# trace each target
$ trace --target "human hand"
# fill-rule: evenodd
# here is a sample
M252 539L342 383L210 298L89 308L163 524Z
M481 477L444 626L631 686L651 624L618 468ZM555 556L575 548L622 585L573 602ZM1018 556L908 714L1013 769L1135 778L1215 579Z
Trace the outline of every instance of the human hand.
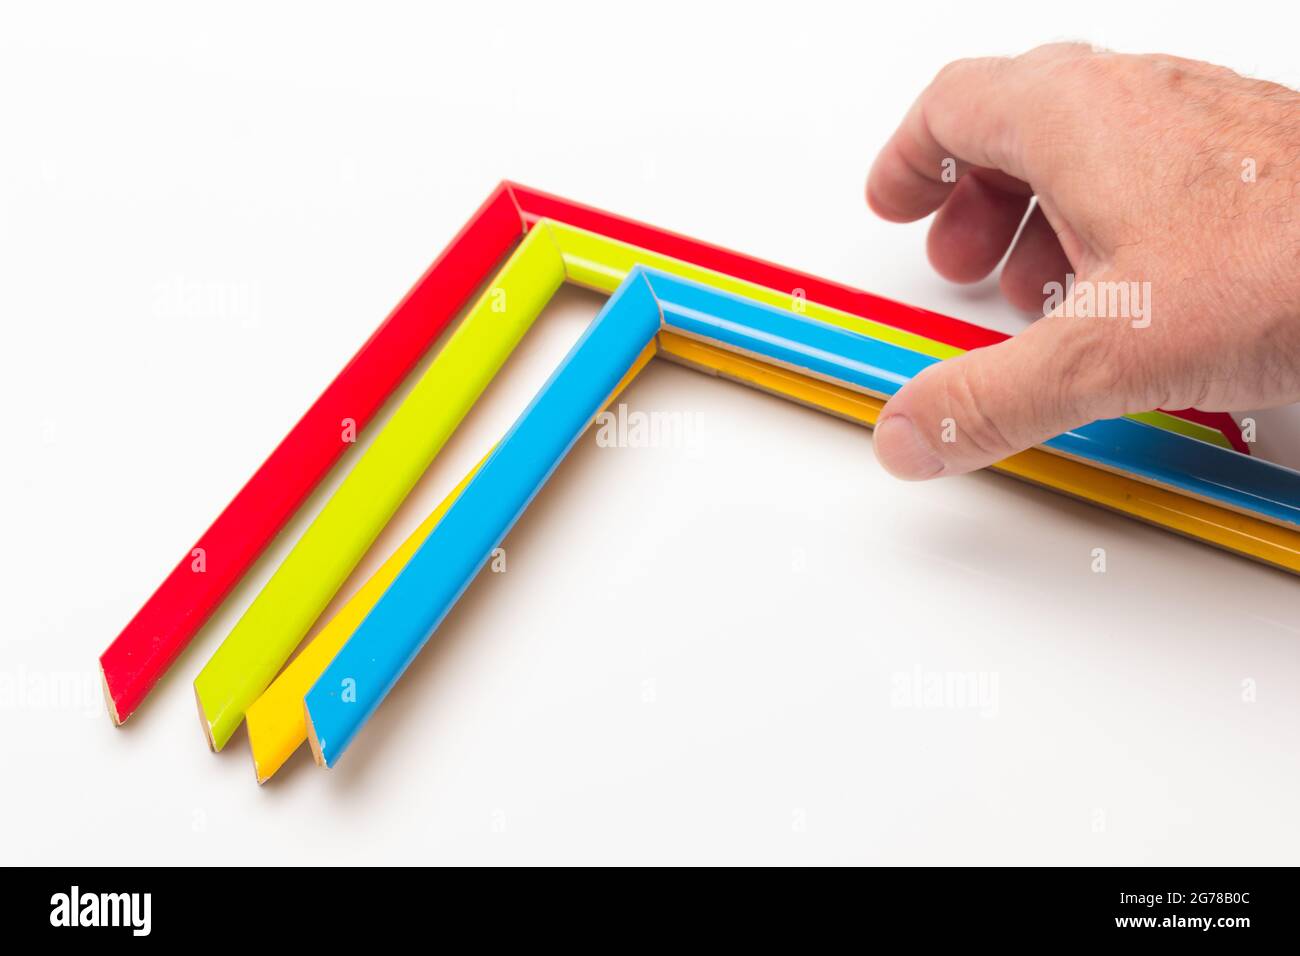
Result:
M928 255L937 272L958 283L981 280L1001 262L1032 201L1034 206L1001 272L1001 289L1014 305L1046 314L1014 338L932 366L906 385L884 406L874 441L882 465L898 478L921 479L970 472L1093 420L1162 407L1246 410L1300 401L1300 94L1275 84L1247 79L1221 67L1162 55L1122 56L1075 44L1054 44L1012 59L966 59L947 65L921 95L871 168L866 193L871 209L888 221L911 222L939 209L928 236Z

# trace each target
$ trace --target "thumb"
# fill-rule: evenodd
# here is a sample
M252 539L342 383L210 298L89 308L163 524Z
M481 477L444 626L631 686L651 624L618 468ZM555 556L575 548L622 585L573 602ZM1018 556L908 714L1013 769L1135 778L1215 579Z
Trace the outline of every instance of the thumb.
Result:
M1145 332L1123 319L1066 317L1058 312L1039 320L1014 338L932 365L905 385L886 403L876 426L874 444L879 461L893 476L912 481L959 474L982 468L1088 422L1150 407L1160 403L1132 357L1143 352L1132 338Z

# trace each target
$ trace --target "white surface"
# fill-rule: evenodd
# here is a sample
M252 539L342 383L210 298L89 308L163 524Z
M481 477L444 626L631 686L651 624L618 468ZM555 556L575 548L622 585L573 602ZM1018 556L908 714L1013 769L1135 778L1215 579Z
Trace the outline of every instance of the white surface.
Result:
M509 177L862 287L1012 331L1023 323L986 287L946 287L924 263L923 228L874 222L859 199L867 164L918 90L944 61L1067 37L1206 58L1296 85L1294 5L1259 4L1227 15L1219 4L814 5L673 8L660 2L622 13L605 3L562 19L548 3L504 13L475 3L343 12L228 5L201 19L159 3L128 14L94 5L0 13L0 394L8 423L0 493L4 622L0 629L0 860L17 863L496 862L1294 863L1300 846L1296 728L1300 726L1300 617L1296 579L992 474L906 487L879 471L866 430L663 363L625 394L630 410L692 412L701 426L693 444L644 449L600 449L588 434L508 540L508 573L480 579L335 772L320 772L302 752L270 787L255 786L242 730L220 757L204 747L189 683L322 501L318 494L123 731L102 716L95 658L499 178ZM601 303L597 295L565 291L385 536L385 554L509 422ZM914 673L983 678L986 696L974 706L905 706ZM1295 461L1295 410L1262 418L1261 451ZM1090 571L1096 547L1107 549L1108 573Z

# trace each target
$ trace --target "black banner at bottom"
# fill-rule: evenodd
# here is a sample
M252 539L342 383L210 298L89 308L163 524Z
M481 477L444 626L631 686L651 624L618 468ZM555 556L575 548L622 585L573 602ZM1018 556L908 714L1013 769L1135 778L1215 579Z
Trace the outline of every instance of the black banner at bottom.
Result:
M499 873L485 886L472 877L412 869L339 868L293 871L278 869L10 869L0 904L8 941L39 936L42 942L148 944L152 941L245 946L269 929L298 943L368 941L414 931L429 945L440 941L433 933L487 928L491 938L504 931L529 932L548 942L589 939L607 945L661 937L665 943L712 926L719 935L793 931L811 942L831 933L903 934L927 940L1132 940L1178 945L1211 940L1220 945L1292 939L1294 872L1274 869L857 869L786 880L769 874L760 886L746 874L733 873L696 884L691 876L633 875L602 879L598 890L576 873L570 888L549 877L544 884L529 875L512 888Z

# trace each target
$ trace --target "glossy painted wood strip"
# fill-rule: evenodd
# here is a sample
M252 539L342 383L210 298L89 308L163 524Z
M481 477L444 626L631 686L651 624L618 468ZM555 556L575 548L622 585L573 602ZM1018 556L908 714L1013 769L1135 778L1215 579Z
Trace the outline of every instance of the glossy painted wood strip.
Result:
M490 555L626 375L652 355L661 317L654 297L639 272L634 272L610 300L478 473L304 698L309 736L317 760L332 767L441 622Z
M552 241L539 229L527 237L451 336L197 677L194 684L203 723L213 749L221 749L239 725L249 705L266 689L472 406L564 280L563 265Z
M1300 572L1300 531L1236 512L1038 449L1029 449L992 466L994 470L1296 574ZM659 333L660 355L689 367L774 394L873 428L885 399L783 368L665 329Z
M523 233L517 203L509 189L502 184L488 198L389 315L368 338L191 548L99 658L110 716L117 725L126 721L271 541L349 447L340 437L343 420L351 419L362 430L425 353ZM256 383L241 379L238 388L256 389Z
M661 305L666 325L684 333L884 397L892 396L906 381L939 360L859 334L661 272L646 272ZM1043 443L1048 450L1250 515L1292 527L1300 527L1300 472L1123 418L1092 422Z
M484 464L486 456L429 515L286 668L247 711L246 723L258 783L268 781L307 738L303 698L339 651ZM653 356L648 350L621 381L606 403L614 401Z
M246 726L257 779L261 784L271 778L306 739L306 727L302 699L333 658L483 465L481 460L453 489L327 623L246 711Z

